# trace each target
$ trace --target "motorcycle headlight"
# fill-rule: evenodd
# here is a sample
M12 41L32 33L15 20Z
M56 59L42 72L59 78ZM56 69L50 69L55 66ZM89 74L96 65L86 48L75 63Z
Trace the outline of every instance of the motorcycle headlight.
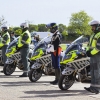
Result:
M68 55L65 55L63 59L64 60L70 59L72 55L72 54Z
M12 49L8 49L6 52L6 55L7 57L11 55L10 54L12 51Z
M33 56L31 57L36 56L40 53L38 52L35 52L31 55Z
M31 58L29 59L32 60L36 60L36 59L41 57L44 53L42 50L39 50L33 53Z
M9 48L6 53L8 53L12 52L11 48L10 50Z

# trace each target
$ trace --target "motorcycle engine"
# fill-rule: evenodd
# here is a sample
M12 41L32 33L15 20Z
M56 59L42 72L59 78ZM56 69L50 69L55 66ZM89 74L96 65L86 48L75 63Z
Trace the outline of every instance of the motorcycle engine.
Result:
M49 64L48 66L44 67L44 71L46 75L55 75L55 71L53 67Z

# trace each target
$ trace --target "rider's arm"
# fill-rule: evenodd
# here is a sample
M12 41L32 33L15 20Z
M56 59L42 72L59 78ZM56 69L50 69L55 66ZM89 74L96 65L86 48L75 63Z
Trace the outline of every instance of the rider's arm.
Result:
M26 44L26 42L29 37L27 33L25 33L22 38L21 44L22 42L22 44Z
M6 43L8 39L8 35L5 35L2 40L2 43L5 44L6 44Z
M96 46L91 52L92 55L94 55L100 51L100 36L97 41Z

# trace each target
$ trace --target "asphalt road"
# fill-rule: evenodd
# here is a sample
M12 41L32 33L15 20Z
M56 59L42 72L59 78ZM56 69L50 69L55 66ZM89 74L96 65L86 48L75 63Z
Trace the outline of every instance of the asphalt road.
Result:
M57 85L50 85L52 84L48 83L54 79L54 76L45 76L43 75L40 80L35 83L30 82L28 78L29 77L24 78L20 78L19 75L23 74L21 73L23 72L17 69L11 76L6 76L2 73L0 71L0 100L100 100L100 94L95 95L95 94L90 93L83 89L86 85L88 88L89 84L88 83L84 83L84 84L79 82L75 82L75 84L67 91L63 91L59 89ZM0 67L0 70L2 70L2 67Z

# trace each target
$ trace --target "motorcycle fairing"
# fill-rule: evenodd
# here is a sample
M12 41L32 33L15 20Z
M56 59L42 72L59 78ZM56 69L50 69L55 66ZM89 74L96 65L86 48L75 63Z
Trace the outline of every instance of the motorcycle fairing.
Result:
M78 51L79 52L83 52L86 50L84 49L83 48L83 43L87 41L87 38L83 37L85 36L80 36L80 37L73 41L68 47L69 48L66 48L65 54L63 59L60 63L61 65L65 64L65 65L69 62L71 62L75 60L75 58L76 58L79 56L75 53ZM69 56L70 54L70 58ZM67 59L66 60L66 58L67 58Z
M66 67L62 72L62 75L70 75L74 72L74 68L70 67Z
M79 72L83 69L90 65L90 58L88 57L80 59L67 63L66 66L66 67L62 72L63 75L69 75L75 71L75 72Z
M4 63L9 64L10 64L14 62L15 61L19 62L21 60L21 56L19 51L18 53L16 53L7 58L6 62Z
M48 46L49 45L51 40L51 36L48 36L46 37L39 42L36 46L33 51L32 57L29 59L32 60L32 61L37 59L41 57L45 54L46 54L46 50Z
M15 38L8 46L6 52L6 56L9 57L15 53L17 51L16 46L16 45L18 41L19 37Z
M41 67L42 65L45 66L46 66L51 63L52 59L51 61L51 54L49 54L44 56L43 56L37 59L36 60L36 64L35 62L32 66L32 69L35 69L33 68L37 69ZM39 62L39 66L37 66L38 64ZM40 67L40 65L41 65L41 66Z
M35 52L34 52L33 56L29 59L31 60L36 60L36 59L41 57L44 53L42 49L39 49Z
M14 59L8 58L5 63L8 64L12 64L14 61Z
M37 69L41 68L42 64L35 62L32 66L31 68L33 69Z
M67 55L66 53L63 59L60 63L61 65L64 64L65 64L74 60L77 56L76 52L79 50L72 50L74 51L70 51Z

